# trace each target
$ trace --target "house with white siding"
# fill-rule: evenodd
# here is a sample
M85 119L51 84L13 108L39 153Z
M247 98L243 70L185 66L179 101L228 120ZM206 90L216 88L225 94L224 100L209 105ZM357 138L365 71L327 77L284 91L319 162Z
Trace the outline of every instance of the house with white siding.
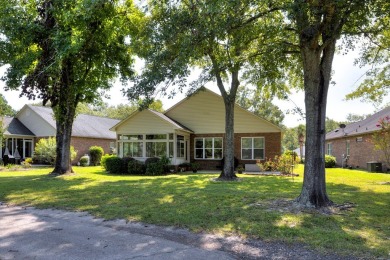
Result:
M225 107L221 96L207 89L203 89L179 102L164 113L157 112L149 109L134 112L110 129L116 132L117 152L120 157L132 157L138 160L142 161L150 157L158 157L165 156L169 157L173 165L178 165L182 163L198 162L202 169L220 169L223 156L223 150L225 143ZM264 160L268 158L273 158L281 153L281 138L282 132L279 127L264 119L236 105L234 116L234 128L235 136L234 147L236 159L242 164L254 164L259 160Z

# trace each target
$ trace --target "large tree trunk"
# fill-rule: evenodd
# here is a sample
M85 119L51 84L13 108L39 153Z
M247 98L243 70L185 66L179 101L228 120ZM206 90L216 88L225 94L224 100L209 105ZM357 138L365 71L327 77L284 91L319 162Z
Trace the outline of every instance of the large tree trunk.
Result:
M326 192L325 169L325 136L326 134L325 127L327 96L331 74L331 70L335 49L336 39L326 46L321 52L319 48L312 48L311 42L306 42L307 44L301 48L301 52L303 60L304 74L305 101L306 113L306 144L305 159L304 180L302 190L300 195L297 199L298 203L306 207L321 207L331 205L332 201L328 197Z
M71 59L66 59L63 63L61 81L61 85L59 89L60 94L58 100L53 100L52 103L56 121L56 156L55 167L51 175L60 175L73 172L71 164L71 158L70 149L72 130L73 122L75 117L78 100L78 95L75 90L72 78L72 64Z
M224 161L223 170L219 178L220 179L228 180L232 180L237 178L234 171L234 111L235 99L232 99L229 94L228 97L224 99L225 109L225 131L224 154Z

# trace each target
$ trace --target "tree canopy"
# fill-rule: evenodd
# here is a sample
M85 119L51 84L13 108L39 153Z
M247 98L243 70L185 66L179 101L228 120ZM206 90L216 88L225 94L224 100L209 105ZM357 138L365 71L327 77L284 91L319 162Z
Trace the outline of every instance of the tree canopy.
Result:
M0 0L0 65L9 64L3 80L7 83L5 89L21 89L21 93L31 99L41 98L44 104L50 102L56 118L57 159L53 173L60 174L71 171L69 156L71 130L75 114L76 107L79 102L91 102L99 96L101 90L110 88L113 79L120 75L123 81L129 78L133 73L131 66L133 62L129 46L129 34L137 29L136 25L141 16L131 1L114 1L52 0L37 1L33 0L14 1Z
M15 114L15 110L10 106L4 96L0 93L0 117L3 116L13 116Z
M136 80L135 86L129 89L127 93L128 97L133 99L143 95L147 101L158 92L165 93L172 98L177 92L187 89L190 93L195 91L208 82L212 81L216 83L223 98L225 106L225 124L224 167L220 178L227 179L235 179L233 160L234 154L233 140L234 136L234 106L238 87L242 84L251 84L259 88L267 87L272 92L284 86L283 59L276 59L275 56L282 55L274 45L277 40L282 41L282 38L272 38L279 35L284 18L282 14L276 12L270 7L272 1L260 1L255 6L251 0L231 1L218 1L202 0L197 2L185 0L175 2L167 0L163 1L148 1L149 21L143 30L144 34L135 45L138 52L145 60L146 65L143 72ZM202 69L200 75L196 80L188 83L187 78L194 67Z

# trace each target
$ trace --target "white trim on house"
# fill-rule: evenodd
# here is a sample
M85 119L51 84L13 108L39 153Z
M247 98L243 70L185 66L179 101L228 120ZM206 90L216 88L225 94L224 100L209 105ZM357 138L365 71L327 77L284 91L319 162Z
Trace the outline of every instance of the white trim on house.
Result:
M241 137L241 160L264 160L265 158L265 138L260 136L256 137ZM251 150L251 158L244 158L243 156L243 152L244 148L246 150ZM251 139L251 147L243 147L243 139ZM255 139L262 139L262 148L256 148L255 145ZM262 157L260 158L256 158L255 154L255 150L262 150Z
M223 137L197 137L195 138L194 139L194 159L197 160L221 160L223 157ZM206 147L206 139L212 139L212 147ZM215 147L215 139L220 139L221 145L221 147ZM212 157L206 157L206 150L208 150L211 149ZM197 148L197 140L202 140L202 148ZM198 151L201 150L202 152L203 158L197 157L197 151ZM215 157L216 153L215 152L216 150L220 151L220 157Z

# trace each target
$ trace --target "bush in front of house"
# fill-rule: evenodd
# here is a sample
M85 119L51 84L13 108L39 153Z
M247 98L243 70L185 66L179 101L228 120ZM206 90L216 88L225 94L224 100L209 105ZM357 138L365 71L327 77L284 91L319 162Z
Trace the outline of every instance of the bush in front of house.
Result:
M100 165L106 170L107 170L106 164L106 160L111 157L116 157L116 155L106 154L104 155L103 155L100 161Z
M146 171L146 169L145 164L136 160L131 160L128 162L128 166L127 170L128 174L133 175L144 175Z
M124 172L123 169L123 160L120 158L116 156L112 156L105 159L105 169L112 174L124 174L127 172L127 168Z
M103 148L99 146L92 146L89 148L90 160L90 165L96 166L99 165L100 162L104 152Z
M53 136L49 138L43 138L39 140L35 147L33 159L34 163L47 164L54 165L54 164L56 157L56 140ZM73 146L70 146L70 152L71 160L75 159L77 155L77 151L75 150Z
M161 158L148 158L145 162L146 171L145 174L148 175L153 176L162 175L169 172L170 171L169 167L170 159L164 156L160 159Z
M325 168L332 168L336 166L336 158L333 156L329 155L325 155Z
M79 161L81 167L82 166L85 167L83 166L88 166L88 162L89 160L88 156L82 156Z

